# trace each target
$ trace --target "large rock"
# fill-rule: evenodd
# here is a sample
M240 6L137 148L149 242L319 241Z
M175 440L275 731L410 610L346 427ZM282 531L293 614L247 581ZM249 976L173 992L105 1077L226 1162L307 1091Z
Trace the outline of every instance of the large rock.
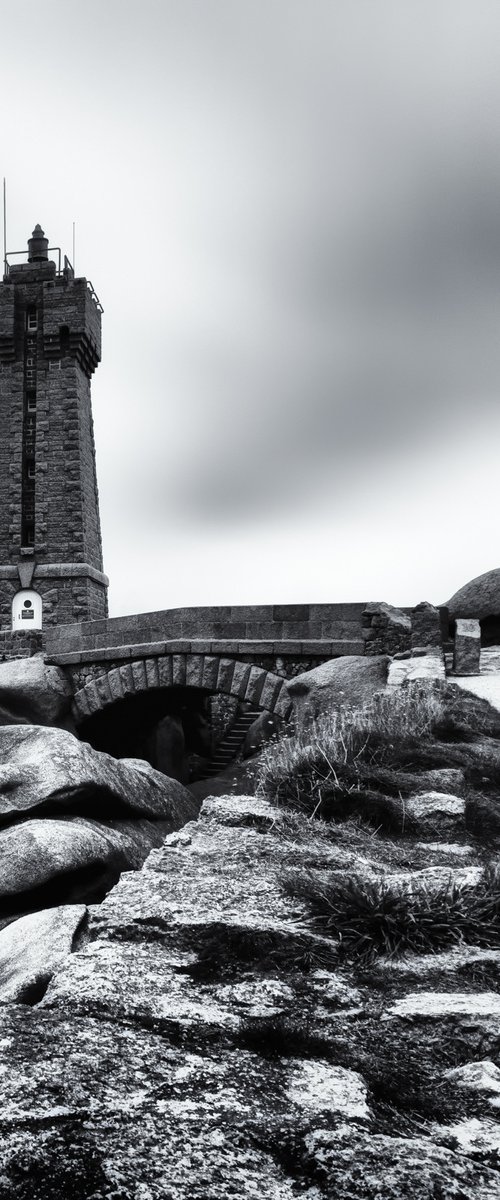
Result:
M490 616L500 615L500 567L476 577L461 588L451 597L447 604L451 618L475 618L480 620Z
M27 910L39 908L58 900L64 903L101 899L116 881L123 870L135 869L142 864L152 848L160 845L164 838L176 826L170 821L153 821L145 819L99 821L77 816L57 819L29 820L14 825L0 831L0 920Z
M0 932L0 1002L36 1003L41 999L54 972L72 951L77 935L86 917L87 911L85 905L69 905L56 907L26 916L14 922Z
M69 713L72 696L72 688L62 670L54 665L46 665L44 655L40 654L29 658L0 663L0 724L27 723L52 726L57 725L66 718Z
M145 760L117 759L95 750L65 730L20 725L0 727L0 824L9 824L23 815L52 815L67 811L104 820L121 817L140 816L171 822L171 827L176 828L196 814L197 806L189 792L179 783L157 772Z
M310 671L297 676L287 684L287 690L293 705L292 718L298 726L305 725L335 710L359 707L369 702L375 693L385 688L387 677L387 667L389 660L387 654L369 657L359 656L346 656L328 661Z

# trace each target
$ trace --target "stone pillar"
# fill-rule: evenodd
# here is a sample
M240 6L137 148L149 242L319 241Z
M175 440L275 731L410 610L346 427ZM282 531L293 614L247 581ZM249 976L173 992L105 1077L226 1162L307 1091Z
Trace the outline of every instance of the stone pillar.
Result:
M457 675L478 675L480 670L481 633L479 620L473 619L457 619L454 646L453 671Z

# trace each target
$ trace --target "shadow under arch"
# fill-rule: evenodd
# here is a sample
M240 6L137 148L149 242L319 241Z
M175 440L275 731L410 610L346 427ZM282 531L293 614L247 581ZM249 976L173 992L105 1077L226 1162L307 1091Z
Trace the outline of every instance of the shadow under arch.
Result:
M283 678L251 664L214 656L172 654L125 663L90 679L74 697L73 715L80 738L93 746L118 758L129 757L145 758L157 769L184 782L196 777L196 760L205 765L213 751L210 697L222 694L234 699L244 708L257 708L286 718L290 706Z

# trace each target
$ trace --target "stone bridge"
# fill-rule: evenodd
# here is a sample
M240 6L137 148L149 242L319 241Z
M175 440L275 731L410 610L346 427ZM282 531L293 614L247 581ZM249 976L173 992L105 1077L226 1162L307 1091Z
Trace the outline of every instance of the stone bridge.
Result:
M442 659L442 645L448 629L447 613L424 603L411 610L401 610L382 603L275 605L177 609L63 625L47 622L40 633L7 632L0 634L0 657L21 657L42 650L47 662L63 669L73 689L72 714L77 733L96 748L118 757L143 757L165 773L184 780L203 779L230 760L265 729L276 730L291 710L287 681L335 657L381 654L407 659L414 648L437 646ZM259 724L259 715L268 714L270 721Z
M171 688L195 688L210 693L223 693L256 707L287 716L283 689L285 680L333 657L365 653L367 632L363 624L364 603L345 604L252 606L176 609L44 629L43 644L47 660L64 668L74 684L73 714L77 725L120 700L151 690Z

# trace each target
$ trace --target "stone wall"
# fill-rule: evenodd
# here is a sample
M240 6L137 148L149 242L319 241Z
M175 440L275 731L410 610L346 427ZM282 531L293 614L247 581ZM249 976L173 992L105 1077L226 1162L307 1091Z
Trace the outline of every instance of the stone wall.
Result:
M178 639L189 645L197 641L200 652L218 652L214 644L224 641L223 651L232 654L305 655L309 658L364 653L361 618L366 605L362 602L351 604L229 606L170 609L60 627L47 633L46 647L49 654L60 655L125 646L140 650L142 643L158 643Z
M367 605L362 615L363 633L366 655L377 656L383 654L393 655L407 650L410 646L412 622L409 612L381 602L374 602Z
M29 634L19 631L2 631L0 633L0 661L13 660L32 657L42 651L42 640L43 636L41 632L34 632Z

